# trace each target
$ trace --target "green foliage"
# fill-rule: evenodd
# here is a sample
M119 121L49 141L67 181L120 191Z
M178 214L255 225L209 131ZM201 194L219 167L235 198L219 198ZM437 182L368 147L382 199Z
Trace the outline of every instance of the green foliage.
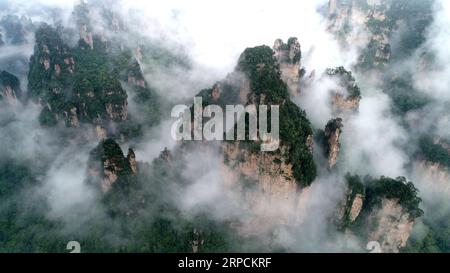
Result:
M424 224L426 229L426 233L421 236L415 236L414 232L412 237L409 241L403 252L410 253L450 253L450 218L448 215L438 219L426 219ZM439 210L442 208L437 208L435 209Z
M356 69L363 71L367 71L371 69L380 69L384 68L384 62L381 62L377 61L376 56L376 52L378 51L380 44L378 41L371 39L373 40L370 40L367 46L363 51L359 57L358 64L356 65Z
M448 168L450 168L450 152L446 149L441 146L443 145L435 144L432 138L428 136L425 136L419 139L419 156L421 156L426 160L434 163L438 163L443 165Z
M252 48L247 48L240 56L236 70L243 73L250 81L250 90L249 99L256 104L275 105L279 105L280 111L279 127L281 144L287 146L287 161L293 165L293 174L299 184L303 186L309 186L316 177L316 168L311 151L307 143L308 137L312 136L312 130L311 125L306 116L306 113L290 100L286 84L281 80L278 62L274 57L274 53L270 47L266 46L259 46ZM223 107L227 104L231 104L240 103L239 98L239 88L225 81L216 84L213 88L203 90L197 95L202 97L203 107L212 103L219 105ZM253 153L260 152L259 144L251 141L240 141L240 147L244 148ZM213 99L211 93L220 84L221 95L217 101ZM246 116L246 135L248 140L248 119Z
M48 107L44 107L40 114L39 113L39 118L38 118L41 125L45 127L51 127L56 125L57 124L57 120L54 113L49 110Z
M287 146L289 151L288 156L288 162L293 165L294 178L303 186L310 186L316 175L316 167L314 163L312 155L307 144L308 137L313 135L311 125L306 116L306 113L291 101L290 101L286 84L281 80L279 68L278 64L273 55L272 49L266 46L260 46L253 48L248 48L244 51L239 59L238 66L238 70L244 72L250 80L251 90L254 95L260 100L262 95L264 96L264 105L280 105L280 139L282 144Z
M386 12L386 21L394 27L399 26L407 27L408 31L399 31L398 44L394 49L393 59L400 59L410 55L425 42L427 35L427 28L429 27L433 20L435 1L433 0L412 1L408 0L395 0L390 4L389 8Z
M14 89L16 90L20 88L20 83L17 77L12 74L7 72L8 71L2 71L0 74L0 85L6 86L10 86Z
M301 53L301 51L297 52L296 53L293 57L291 61L293 62L291 63L296 63L300 61L302 56ZM298 41L297 37L290 37L288 40L287 45L288 43L288 48L290 48L292 44L297 43L298 43Z
M77 228L73 228L53 217L49 219L50 209L44 198L34 192L34 186L40 186L40 182L36 179L38 175L30 171L30 162L20 163L9 159L0 161L0 252L68 252L65 245L73 239L81 243L81 252L192 252L192 243L195 238L203 241L199 251L210 252L221 252L232 251L238 245L236 235L229 230L226 225L208 219L207 215L197 214L192 218L182 214L169 197L173 188L179 186L176 181L183 181L178 171L159 158L151 165L142 166L137 176L125 176L127 181L119 179L108 193L101 197L102 201L92 208L92 215L81 215L85 221ZM111 140L106 140L103 144L103 155L113 156L124 156L119 146ZM99 209L106 212L106 215L94 213ZM194 227L199 231L199 237L193 234Z
M343 230L351 225L350 218L350 213L352 206L353 203L355 199L358 194L362 196L364 201L366 189L364 184L360 177L356 175L352 175L348 173L345 177L346 181L347 189L345 208L345 209L342 222L338 224L338 229Z
M347 71L344 67L340 66L340 67L333 68L329 68L326 70L326 74L331 77L337 77L348 92L348 98L361 98L361 94L359 86L356 83L356 81L351 72L352 71Z
M32 29L32 25L31 20L23 16L20 18L16 15L9 14L2 17L0 21L0 26L5 32L5 40L14 45L22 44L26 42L26 32Z
M384 35L393 40L394 30L396 43L391 46L389 43L385 48L380 48L380 43L374 39L370 41L368 46L361 55L361 60L357 67L363 70L373 69L383 69L385 61L381 62L377 60L376 53L378 49L385 50L385 53L391 53L391 57L389 61L401 60L406 57L410 56L426 41L427 29L430 25L433 19L433 12L434 0L415 1L405 0L394 0L375 8L370 6L364 1L357 1L356 3L359 7L367 12L370 10L376 9L385 13L385 20L380 20L375 18L371 18L367 21L366 26L371 33L377 35Z
M38 196L30 196L29 191L38 184L35 174L29 168L30 162L20 162L13 159L4 159L0 161L0 252L28 252L51 251L51 249L57 249L59 236L57 231L59 227L57 223L53 223L44 217L44 211L48 211L45 202Z
M306 113L296 105L290 101L286 101L280 108L280 138L283 144L289 147L288 161L293 165L294 178L303 186L309 186L313 181L315 179L317 170L311 153L307 144L307 140L309 136L312 136L312 131L310 123L306 116Z
M71 125L72 111L76 113L78 120L83 123L104 124L113 121L118 129L117 135L137 137L141 135L141 131L144 126L153 126L160 121L161 111L161 101L155 92L144 79L140 65L135 59L130 50L116 47L121 42L114 38L108 42L108 47L97 35L93 36L93 50L81 40L77 47L69 48L62 39L63 29L56 29L44 24L36 31L36 43L34 53L30 60L30 65L28 87L31 98L38 100L45 106L40 116L41 125L52 126L57 124L56 120L65 120L67 125ZM148 44L142 54L146 60L159 60L158 66L162 66L174 63L176 58L169 51L158 50L158 46ZM132 96L134 105L142 115L136 117L129 115L125 121L124 119L128 97L125 87ZM76 17L83 21L83 16L87 14L87 6L82 4L75 8ZM127 84L129 76L141 82ZM48 61L49 67L45 68L44 61ZM57 72L57 64L60 68ZM112 113L107 112L112 109Z
M410 111L417 110L425 106L430 100L422 93L416 90L412 84L413 80L410 76L406 75L405 76L392 79L385 80L385 84L382 90L391 97L394 105L394 111L399 114L404 114Z
M33 98L35 98L46 92L52 75L51 70L44 70L43 63L44 59L48 59L51 64L58 62L62 65L63 61L60 59L63 58L62 53L68 48L63 43L59 35L55 29L43 23L35 32L36 42L34 52L30 59L30 67L28 77L28 89L29 95ZM48 50L44 50L45 46ZM50 52L54 52L54 54L50 54Z
M247 75L251 82L251 91L259 98L263 93L265 97L265 103L270 104L282 104L288 97L288 91L286 86L281 79L278 64L273 55L273 52L271 48L267 46L258 46L260 47L248 48L241 54L238 63L238 70L243 72Z
M8 86L12 88L14 91L18 99L21 99L22 97L22 92L20 86L20 82L18 78L12 74L6 71L1 71L0 76L0 88ZM0 100L2 96L1 92L0 91Z
M359 176L346 174L347 190L347 196L345 209L342 221L338 223L338 228L344 230L348 228L356 235L366 238L370 233L379 223L374 222L374 215L381 206L384 199L397 201L399 206L409 215L409 220L413 221L417 218L422 216L424 212L420 208L420 204L422 200L418 197L418 191L415 187L412 182L408 182L404 177L399 177L395 179L389 178L383 176L377 179L367 176L362 179ZM353 223L349 221L349 215L352 204L356 194L361 194L363 199L363 205L359 214Z
M107 159L111 165L107 168L115 168L110 170L112 171L119 170L118 174L119 176L131 174L131 168L127 159L124 155L121 148L117 142L110 138L101 141L97 147L91 152L91 156L92 160L100 161L100 162L104 163Z
M366 191L366 201L364 207L367 208L372 208L379 205L382 198L393 199L397 199L400 205L407 210L412 220L423 215L423 211L419 207L422 200L418 196L418 191L412 182L408 182L405 177L399 177L395 179L389 178L383 176L378 179L373 179L369 177L365 177Z

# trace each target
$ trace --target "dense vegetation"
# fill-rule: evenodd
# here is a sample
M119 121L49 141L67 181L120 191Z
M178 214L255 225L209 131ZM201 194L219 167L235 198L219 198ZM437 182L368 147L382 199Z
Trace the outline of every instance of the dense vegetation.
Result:
M109 121L116 122L120 133L125 136L140 135L140 129L142 125L127 116L128 95L123 86L133 93L134 103L144 109L143 117L139 117L139 120L145 120L145 126L151 126L157 123L160 117L159 100L155 93L144 81L140 67L128 49L120 50L111 45L107 46L97 35L93 37L93 50L82 39L76 48L69 48L62 39L60 33L62 29L55 29L47 25L42 25L36 32L36 41L35 52L30 61L30 68L28 86L30 96L36 100L40 100L44 107L40 116L41 125L53 126L57 124L59 120L65 120L67 125L72 126L71 119L75 114L80 123L104 124L107 129ZM127 83L129 76L144 82L144 86L131 83ZM48 61L48 67L44 66Z
M366 185L366 193L365 197L364 210L369 210L380 205L383 198L392 199L396 199L401 206L408 212L411 219L417 218L423 215L423 212L419 206L422 200L418 196L418 191L412 182L408 182L405 177L399 177L395 179L382 176L378 179L374 179L370 177L365 177L364 182Z
M406 57L410 56L426 41L426 30L433 20L433 12L434 0L415 1L403 0L389 0L376 6L371 5L365 0L350 2L346 5L351 5L355 4L357 8L365 12L376 10L385 14L385 19L370 17L365 26L372 34L385 36L389 39L396 39L395 44L388 44L384 46L376 39L371 39L361 55L360 61L357 67L364 71L372 69L384 69L387 62L394 62ZM339 35L347 35L351 30L350 23L344 25L345 29L341 30ZM380 58L377 54L378 49L390 57L388 59ZM404 30L408 27L408 31Z
M356 175L347 174L345 178L346 180L346 184L347 188L344 213L342 219L338 224L338 228L342 230L346 228L351 226L350 217L350 213L353 203L355 199L358 194L364 198L366 190L366 188L360 177Z
M308 137L312 135L312 130L310 122L306 117L306 113L290 100L287 87L281 78L278 63L274 57L274 52L269 46L259 46L252 48L247 48L241 55L239 59L236 71L244 74L250 81L250 92L248 95L249 104L280 105L279 120L280 140L282 145L288 146L287 161L293 165L293 171L296 181L303 186L309 186L313 181L316 176L316 168L310 148L307 143ZM228 81L218 82L213 88L203 90L196 96L201 96L203 100L203 107L212 103L219 105L223 107L227 104L240 104L239 93L239 86ZM252 141L242 141L240 146L247 149L251 152L260 152L259 144ZM216 101L211 94L216 87L220 87L221 93L219 98ZM235 77L239 80L241 76L232 74L230 77ZM248 129L248 118L246 125ZM248 137L248 130L246 134Z
M254 96L256 102L268 105L280 105L280 115L279 124L281 144L288 147L288 162L292 163L295 179L303 186L310 186L316 175L316 168L309 148L307 142L308 137L313 135L311 125L306 116L306 113L290 100L286 84L281 79L278 63L274 57L272 49L266 46L260 46L253 48L247 48L241 55L238 62L237 70L243 72L250 80L251 96Z
M435 205L432 209L437 212L444 211L441 213L437 213L435 216L429 215L422 220L426 230L422 233L420 230L418 234L413 234L403 252L414 253L450 253L450 219L443 209L440 205Z
M418 155L428 161L433 163L437 163L442 164L445 168L450 168L450 152L439 144L434 143L433 139L431 137L427 136L423 136L419 141L419 149Z
M32 23L30 19L23 16L20 18L16 15L7 14L1 18L0 23L0 27L5 31L5 35L4 40L9 44L17 45L26 42L26 36L27 32L32 31L33 27Z
M196 240L200 245L199 252L247 251L253 239L246 239L249 244L240 244L244 241L229 229L227 224L212 220L202 212L194 213L180 210L172 198L176 198L176 188L185 183L177 170L183 170L182 163L174 162L170 163L160 158L149 165L140 165L139 172L136 176L130 176L123 173L120 178L106 195L101 196L87 214L76 210L62 218L51 217L51 209L46 199L39 191L42 182L37 179L38 174L30 170L30 164L4 160L0 162L0 252L69 252L65 245L74 239L80 243L82 252L192 252L192 247ZM112 157L123 156L123 151L111 140L106 143L104 153ZM70 228L70 222L65 222L72 217L84 218L83 225Z
M72 108L76 109L79 119L83 122L91 122L97 119L106 119L106 104L126 104L127 96L126 92L122 90L117 71L113 70L110 59L103 47L98 39L94 39L94 50L89 50L82 46L71 49L63 42L58 31L49 26L43 25L36 31L36 45L35 52L31 59L28 85L31 97L39 97L49 104L47 112L53 112L56 120L65 112L69 113ZM45 116L41 120L47 120L51 117ZM48 67L45 67L45 62L48 62Z
M178 206L179 189L192 183L181 176L181 171L186 167L183 162L167 160L161 157L149 164L139 163L138 173L133 175L128 161L119 145L112 139L103 140L92 152L89 164L95 164L111 158L118 168L119 179L106 194L99 194L89 213L74 211L63 217L54 217L49 200L42 188L48 169L36 170L35 163L4 157L0 161L0 252L65 252L67 241L78 240L81 244L82 252L191 252L194 244L201 244L200 252L255 251L274 251L256 238L240 238L225 220L211 219L206 207L196 211L187 211ZM144 41L140 48L142 55L139 62L133 53L136 48L121 48L122 42L113 37L106 42L97 35L93 34L93 48L82 39L73 48L66 43L62 27L54 28L44 24L36 32L36 45L30 63L28 86L30 98L41 103L43 108L39 118L42 125L53 126L62 121L70 126L70 114L73 108L81 123L101 124L111 122L122 138L139 137L144 126L152 127L159 122L163 98L158 97L152 85L145 81L144 73L173 65L185 67L187 64L162 47ZM286 84L281 80L278 63L269 47L260 46L246 49L239 59L235 77L246 76L250 81L249 103L280 105L280 130L281 144L287 148L287 161L293 165L294 177L301 186L309 186L316 177L316 168L308 142L313 130L305 112L290 100ZM359 236L363 230L367 231L366 217L381 205L383 199L396 199L412 219L422 216L421 201L413 184L402 177L394 179L385 177L374 178L346 175L348 189L343 221L338 228L350 228ZM394 59L410 54L423 43L425 30L430 22L430 0L423 1L417 5L409 5L410 0L394 0L387 12L387 19L382 21L371 18L366 25L373 34L379 34L404 24L412 26L412 31L400 34L397 47L385 46L384 53L395 52ZM393 78L386 77L383 89L393 100L396 115L423 108L430 101L413 88L411 75ZM449 221L445 214L438 217L423 219L427 229L425 237L411 240L406 252L448 252L450 243ZM239 103L239 87L226 79L211 88L200 91L204 106L212 103L222 105ZM441 145L434 143L431 137L422 137L419 142L419 156L450 168L450 153ZM0 20L0 25L8 31L0 39L17 45L23 42L27 19L12 16ZM326 70L329 77L337 77L349 92L349 98L361 98L361 93L351 72L341 67ZM124 118L110 115L107 110L107 105L122 106L132 102L141 116ZM360 65L366 69L373 68L379 43L371 40ZM75 6L76 25L87 25L86 31L92 31L89 12L85 4ZM353 224L349 222L350 207L357 194L361 194L364 200L362 212ZM17 86L16 92L21 92L17 77L3 71L0 75L0 85ZM320 131L319 138L326 148L326 132L342 127L340 118L329 121L324 131ZM81 226L71 227L66 218L83 216ZM255 154L260 150L254 142L242 142L242 146ZM221 93L218 101L210 95L214 89L220 86ZM281 48L288 51L297 38L291 38ZM113 14L106 12L107 23L111 23ZM300 52L293 57L292 62L300 61ZM244 188L253 185L244 179ZM367 1L356 1L366 8Z
M359 87L356 83L356 81L351 72L351 71L346 70L344 67L340 66L341 67L331 68L327 69L326 72L327 75L333 78L336 77L340 82L348 93L348 98L361 98L361 92Z
M7 86L11 87L14 91L16 96L20 99L22 97L22 93L19 80L17 77L10 73L6 71L1 71L0 74L0 90ZM2 94L0 91L0 99L2 98Z
M406 113L410 111L419 110L430 102L430 99L425 95L416 90L413 85L413 78L409 75L403 75L398 77L392 78L388 75L386 78L383 85L383 91L392 98L394 112L401 115Z
M342 219L337 226L343 230L348 228L356 234L366 239L372 230L377 227L378 223L373 222L373 212L380 208L384 199L395 200L402 208L404 213L408 213L409 219L414 220L420 217L424 214L420 206L422 200L418 197L418 191L415 187L412 182L408 182L405 177L399 177L395 179L386 177L382 177L375 179L369 176L362 178L360 176L347 174L346 176L347 192L344 214ZM350 209L357 194L361 195L363 199L363 205L361 211L355 220L351 222L349 217Z

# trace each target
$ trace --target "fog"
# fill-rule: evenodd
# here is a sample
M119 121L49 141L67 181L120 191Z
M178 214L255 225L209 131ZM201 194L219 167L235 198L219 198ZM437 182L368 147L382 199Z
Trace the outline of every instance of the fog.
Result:
M427 40L417 53L403 63L411 64L405 68L413 72L417 89L433 98L433 105L401 118L392 113L392 100L380 88L382 81L375 75L354 73L363 96L358 111L345 116L340 161L340 170L330 174L324 166L319 166L319 175L311 187L300 195L304 200L300 207L289 202L280 200L274 201L270 207L264 204L266 196L258 190L251 192L255 201L249 202L238 188L228 184L223 174L223 155L214 148L208 151L194 150L184 155L181 160L185 166L181 173L183 186L160 197L170 199L188 218L203 212L216 221L237 220L244 235L247 231L257 232L262 242L283 247L291 251L361 251L361 242L357 238L339 233L332 229L330 220L343 198L345 189L343 174L348 171L356 174L378 176L405 176L414 180L424 195L425 204L439 194L440 188L430 189L428 185L429 178L415 165L410 169L410 151L415 151L415 135L402 125L404 120L436 120L436 134L450 138L450 124L445 103L449 102L450 56L446 47L450 38L449 27L449 3L442 1L441 7L437 6L435 20L428 31ZM302 47L302 63L308 74L315 70L316 77L301 95L292 99L305 110L315 129L323 129L328 120L335 117L329 101L332 92L340 83L321 76L326 68L341 66L351 70L367 42L367 33L356 24L350 37L355 43L343 47L327 29L327 21L317 10L328 1L257 1L190 1L174 0L162 1L103 1L123 18L127 29L122 38L133 49L143 41L153 41L186 58L188 66L158 67L144 68L145 78L166 101L165 107L180 102L192 103L192 95L222 79L233 70L241 53L245 48L265 44L271 46L277 37L286 41L291 36L298 37ZM13 110L5 106L0 106L1 142L9 145L2 145L0 152L11 158L32 161L41 161L44 170L40 178L44 183L35 191L46 198L50 207L47 217L64 221L68 232L81 226L93 216L112 222L98 207L100 199L97 192L85 184L88 155L98 142L94 140L73 144L61 143L59 136L68 133L63 129L44 129L38 123L39 106L29 103ZM0 1L0 7L5 7L3 13L25 15L37 25L41 22L57 22L68 28L75 27L70 15L75 1L39 0L35 1ZM122 150L135 144L137 160L144 163L151 163L165 147L175 151L179 146L170 136L170 109L164 109L161 123L145 130L142 141L121 143ZM30 58L34 42L31 36L24 45L5 45L0 52L0 70L6 70L11 58ZM415 69L422 51L434 54L433 69L425 71ZM268 216L276 218L277 214L288 215L291 220L287 225L266 221ZM139 118L139 108L132 102L133 94L129 92L130 115ZM17 70L22 86L26 89L26 71ZM254 218L268 225L262 231L255 227ZM94 31L102 31L101 18L93 18L96 23ZM431 130L428 122L418 128L424 133ZM139 34L142 40L136 40L132 34ZM86 133L87 127L76 132ZM150 212L144 217L152 217Z

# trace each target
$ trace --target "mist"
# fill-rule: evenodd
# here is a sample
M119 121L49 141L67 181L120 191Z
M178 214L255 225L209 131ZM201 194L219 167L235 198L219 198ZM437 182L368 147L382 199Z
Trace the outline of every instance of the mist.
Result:
M435 204L434 197L443 195L439 202L445 202L449 191L440 192L439 188L430 187L430 178L415 161L411 167L410 153L417 149L415 132L404 126L404 120L413 122L419 119L436 121L433 128L429 123L419 124L416 129L421 132L434 132L450 140L450 123L447 108L449 102L450 56L445 46L450 39L449 27L450 5L444 1L436 6L435 20L428 30L427 40L422 47L404 63L410 64L405 68L414 74L414 85L421 92L433 98L433 104L399 118L393 113L392 100L381 88L382 80L370 73L353 73L361 88L362 98L357 112L343 115L344 123L339 171L330 174L324 166L319 166L319 174L311 187L300 193L301 205L282 200L268 202L266 194L257 189L247 191L253 201L245 197L237 184L228 184L223 172L223 153L214 146L206 151L193 149L183 155L180 163L183 167L180 180L167 186L167 192L160 196L182 212L183 217L191 220L201 213L220 223L233 220L238 223L240 235L256 234L264 245L272 245L292 251L361 251L361 242L355 237L330 229L330 219L345 195L344 173L349 172L362 175L382 176L405 176L413 180L419 188L426 204ZM355 42L344 46L327 30L327 22L318 9L327 4L327 0L307 1L260 1L256 3L237 1L188 1L174 0L161 2L137 0L133 1L105 1L124 21L126 32L118 35L128 48L134 48L149 41L164 46L185 62L164 68L152 63L141 63L145 79L160 97L164 97L162 119L157 125L145 129L140 140L120 143L123 150L133 147L141 167L151 165L165 147L172 151L179 149L179 144L170 137L170 106L177 103L191 103L194 95L222 79L233 70L242 51L246 48L264 44L271 46L276 38L299 37L303 55L302 63L308 74L313 72L316 76L300 95L292 98L295 103L305 110L315 129L322 129L330 119L337 117L330 103L331 91L339 89L340 83L321 76L327 68L343 66L351 71L368 41L366 31L359 26L354 26L351 38ZM49 206L47 216L51 219L62 220L67 234L80 229L96 217L106 224L117 225L102 208L99 193L85 184L89 153L99 142L92 136L63 143L59 137L75 132L64 128L47 129L40 126L38 119L40 107L30 102L13 110L5 105L0 106L1 142L9 144L0 147L0 152L8 158L37 162L35 168L40 169L39 179L42 183L31 193L44 197ZM0 1L0 5L7 14L27 15L36 26L41 22L58 23L69 29L75 28L70 14L76 1L39 0L35 1ZM33 51L34 40L31 35L23 45L7 45L0 50L0 70L7 70L11 59L20 58L28 60ZM433 68L425 71L416 68L423 51L434 56ZM127 89L130 115L139 120L142 111L133 100L133 93ZM18 69L14 71L21 80L22 88L26 90L27 71ZM94 13L95 31L102 31L104 24ZM269 222L280 215L291 220L286 223ZM114 228L109 240L122 241ZM141 212L142 217L153 219L154 211ZM75 131L87 136L90 126ZM151 183L144 190L154 194ZM448 213L449 207L443 207L444 213Z

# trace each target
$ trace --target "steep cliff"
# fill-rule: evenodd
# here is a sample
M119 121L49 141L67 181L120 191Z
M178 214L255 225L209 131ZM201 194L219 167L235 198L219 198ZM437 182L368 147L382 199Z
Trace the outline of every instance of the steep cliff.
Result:
M344 46L350 44L357 42L358 39L365 39L365 37L355 36L352 32L362 30L368 34L368 45L362 52L359 58L358 67L364 70L373 68L378 69L384 68L393 58L397 59L412 53L414 49L418 48L425 40L425 30L432 20L432 14L433 0L417 1L395 0L353 0L349 1L333 0L329 0L327 16L329 24L328 29L340 39ZM393 49L392 46L395 38L397 48ZM413 31L408 32L402 31L407 27Z
M340 227L359 236L368 242L371 241L376 241L380 244L382 252L398 252L405 247L410 236L415 222L417 218L423 215L423 211L419 207L421 200L417 195L418 191L411 182L407 182L405 178L400 177L396 179L392 179L383 177L379 179L373 179L367 176L363 181L357 176L347 176L347 191L345 204L337 215L340 220Z
M296 37L292 37L288 39L287 45L280 39L275 40L273 47L274 55L278 62L280 67L281 77L283 81L287 84L290 91L292 95L297 95L300 91L299 80L300 82L301 60L301 46Z
M127 69L127 64L118 63L116 55L111 55L102 49L94 50L88 50L81 47L71 48L62 40L61 35L62 29L55 29L44 24L36 32L36 43L33 56L31 57L28 87L30 97L41 104L43 108L40 118L41 124L54 127L60 121L71 127L80 127L82 123L92 124L96 126L96 132L99 139L112 133L109 129L113 123L125 123L129 121L127 94L120 84L120 72Z
M98 146L93 150L91 151L88 168L89 181L98 187L104 192L108 192L115 183L127 183L127 176L136 175L137 171L137 164L134 152L130 147L127 157L125 157L121 148L113 139L107 139L100 142Z
M3 16L0 20L0 26L4 31L4 36L2 40L5 44L12 45L20 45L25 43L28 38L27 36L33 32L34 26L30 18L28 18L25 16L20 16L9 14Z
M331 169L336 165L338 158L340 150L340 138L342 131L343 124L341 118L335 118L337 119L330 120L327 124L324 132L326 140L326 155L328 159L328 168Z
M450 193L450 145L448 141L439 137L433 137L425 136L420 139L419 144L419 150L416 155L416 167L419 172L430 183L429 187L439 188L439 191L443 192Z
M336 67L338 68L327 69L324 76L332 79L337 82L338 86L337 90L331 90L331 104L333 108L335 114L342 114L347 112L356 111L359 107L359 103L361 99L361 94L360 89L356 82L356 81L351 72L342 67Z
M8 105L13 106L19 104L21 99L22 99L22 91L20 85L20 83L17 77L11 74L6 71L2 71L0 74L0 100L2 100L6 101Z
M217 84L212 88L204 90L198 94L203 97L203 107L212 103L223 106L227 104L255 104L256 106L263 105L279 105L280 109L279 125L280 143L280 149L274 152L278 156L282 149L282 159L292 166L291 179L294 180L303 187L310 185L314 179L316 174L316 170L312 155L312 129L304 111L297 106L289 99L288 88L281 78L280 68L274 52L268 46L259 46L261 47L248 48L241 54L236 71L229 75L226 80ZM259 148L262 142L258 141L246 141L239 141L239 146L249 151L254 155L262 157L265 152L261 152Z
M290 100L287 84L283 81L280 66L280 54L289 54L277 52L266 46L248 48L241 54L235 71L229 74L225 80L217 83L211 88L203 90L197 95L202 97L203 107L212 104L222 106L224 110L226 105L240 104L245 105L253 104L257 106L264 105L276 105L280 106L279 126L280 140L273 139L266 142L243 140L230 140L220 143L220 151L223 158L223 166L219 167L230 192L240 192L247 205L253 208L251 214L240 220L233 227L238 229L240 235L251 236L271 231L275 226L294 222L300 218L303 211L302 202L305 202L308 190L316 175L316 168L312 155L312 129L304 111L297 106ZM261 151L261 145L275 142L279 143L279 148L273 152ZM285 55L287 59L281 58L286 67L295 64L289 64L289 55ZM299 55L291 57L299 65ZM293 49L298 42L294 38L291 42ZM284 206L285 210L281 211L280 206ZM247 129L250 121L246 121Z

